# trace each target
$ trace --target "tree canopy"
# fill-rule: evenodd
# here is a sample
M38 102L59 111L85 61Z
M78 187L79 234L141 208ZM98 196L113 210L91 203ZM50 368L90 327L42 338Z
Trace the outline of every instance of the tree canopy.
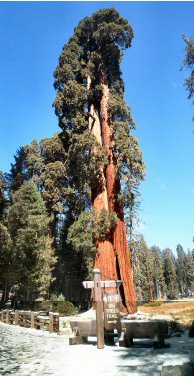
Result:
M183 35L183 38L186 44L185 50L186 54L185 58L183 62L184 66L191 72L190 76L186 79L184 84L188 93L188 97L189 99L193 98L194 92L194 38L190 38L185 35Z

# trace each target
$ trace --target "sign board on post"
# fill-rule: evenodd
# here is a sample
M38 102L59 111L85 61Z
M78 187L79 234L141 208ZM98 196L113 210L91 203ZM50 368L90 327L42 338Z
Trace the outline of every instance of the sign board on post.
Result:
M97 338L97 348L100 349L104 348L104 335L103 316L103 309L102 290L100 285L100 281L101 275L100 270L96 268L96 269L93 270L94 274L94 299L96 303L96 318Z
M120 280L109 280L107 281L100 281L100 286L98 287L105 288L118 288L122 283L122 281ZM89 289L90 287L90 289L94 288L94 281L83 281L82 283L84 287L84 288Z
M105 292L103 296L104 306L104 326L106 330L110 330L117 329L119 332L121 327L120 308L120 301L119 294L117 294L114 292Z

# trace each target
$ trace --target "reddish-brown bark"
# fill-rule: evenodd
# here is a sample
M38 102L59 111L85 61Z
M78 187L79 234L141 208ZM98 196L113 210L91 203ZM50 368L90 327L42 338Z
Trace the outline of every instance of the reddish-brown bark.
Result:
M104 207L107 211L116 213L117 219L117 225L114 231L110 233L105 241L97 241L98 253L95 258L94 267L100 269L102 277L102 280L111 279L121 279L123 283L119 291L121 299L121 305L122 309L133 314L137 310L136 297L133 282L132 272L126 233L126 228L124 220L124 214L123 207L118 204L118 195L120 192L120 182L117 177L117 164L114 158L111 147L112 137L112 130L108 120L107 106L108 102L108 86L104 83L102 83L103 93L101 104L101 111L102 119L101 124L98 113L93 104L89 107L89 128L101 146L103 138L103 146L107 149L109 162L104 172L104 166L102 166L102 171L101 171L103 183L94 189L92 191L92 201L93 209L99 214ZM91 84L90 79L88 79L88 84ZM91 152L95 153L95 149Z
M94 268L99 268L101 272L101 276L102 280L111 279L118 279L116 264L116 257L111 239L111 233L105 241L96 240L96 244L98 251L95 257L94 264ZM95 212L99 215L103 208L108 211L108 202L107 193L106 182L104 174L104 167L102 164L101 177L101 183L94 189L92 189L92 206ZM89 129L96 139L98 143L102 146L102 139L101 126L99 116L97 110L92 103L89 108ZM88 77L88 88L90 87L91 83L90 77ZM95 147L93 148L92 153L96 153Z
M106 82L102 82L103 95L101 101L102 123L102 130L104 143L104 147L107 149L109 162L105 174L107 190L108 202L109 211L114 212L117 217L117 225L114 231L113 238L113 244L114 250L116 254L117 260L117 267L119 271L120 277L123 283L121 294L122 302L128 312L132 313L136 312L137 308L137 299L136 294L134 288L131 264L130 259L126 230L126 226L124 220L124 211L122 205L118 201L118 196L120 192L120 182L117 176L117 162L113 155L112 148L112 142L115 142L112 138L112 130L107 110L109 90Z

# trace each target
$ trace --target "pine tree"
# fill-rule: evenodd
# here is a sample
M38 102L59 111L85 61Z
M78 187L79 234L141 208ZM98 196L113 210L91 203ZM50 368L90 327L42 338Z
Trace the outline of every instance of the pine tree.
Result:
M141 303L153 300L154 296L154 261L153 254L150 250L145 241L143 235L139 235L135 244L134 249L132 255L132 259L133 271L135 286L139 302Z
M175 297L177 296L179 291L178 288L176 270L176 261L174 256L172 252L169 248L165 248L162 253L164 266L164 273L165 281L167 288L167 293L169 297Z
M73 35L65 46L59 60L59 64L55 72L55 86L57 93L54 105L56 113L59 119L59 124L63 131L65 149L67 153L69 174L72 178L70 182L72 193L81 197L82 211L91 209L90 196L94 215L98 218L97 234L93 235L96 249L95 266L100 268L103 279L123 279L122 304L131 312L136 311L136 299L133 284L124 218L124 204L132 209L132 198L139 183L144 176L144 166L141 153L137 141L130 131L135 127L129 108L124 101L124 85L121 77L120 64L124 49L130 47L133 31L127 20L124 19L113 9L103 9L82 20L77 27ZM104 240L98 236L100 227L106 228ZM108 229L102 223L102 218L111 225Z
M186 256L187 260L187 282L188 292L193 292L194 290L194 250L193 252L189 250Z
M187 287L188 277L188 269L187 258L182 246L179 244L178 244L176 249L177 253L177 277L179 288L181 295L187 295L188 291L188 285Z
M16 152L16 153L15 157L14 155L15 163L11 164L11 169L10 173L6 174L6 178L9 189L10 192L14 192L21 187L21 186L24 182L28 180L28 174L25 163L26 159L26 154L25 149L24 147L20 147Z
M6 206L7 206L7 202L5 197L6 183L5 177L2 171L0 171L0 221L2 221Z
M165 296L166 292L166 286L164 276L164 268L162 256L162 253L159 247L155 246L152 246L150 249L151 253L152 251L153 259L153 270L154 290L154 299L160 299Z
M53 244L49 234L49 220L44 203L33 182L29 181L21 186L13 195L13 204L10 209L8 219L11 236L13 243L13 252L12 267L16 272L14 284L16 289L22 294L24 300L32 299L36 293L40 293L44 294L48 293L49 287L52 280L51 274L55 260L51 244Z
M2 290L2 300L4 301L8 300L10 289L14 280L14 269L13 271L11 267L12 253L12 241L7 226L5 226L1 221L0 224L0 273L1 277L0 282L0 290Z
M186 54L185 58L183 62L184 66L188 69L190 70L191 74L185 81L184 85L189 94L188 93L188 97L189 99L193 98L194 92L194 40L193 38L189 38L185 35L183 35L183 38L186 44L185 50Z
M6 197L6 191L7 189L5 176L1 170L0 173L0 276L1 274L0 283L0 288L2 291L2 299L3 301L8 299L10 289L13 277L13 274L10 268L11 251L12 243L9 232L7 226L8 201Z

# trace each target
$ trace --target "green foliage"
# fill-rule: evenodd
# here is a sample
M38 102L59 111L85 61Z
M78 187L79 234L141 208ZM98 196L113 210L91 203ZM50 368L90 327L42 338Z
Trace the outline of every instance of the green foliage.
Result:
M164 276L164 267L163 262L162 253L159 248L160 247L154 246L153 245L150 249L151 253L152 251L153 259L153 271L154 291L154 298L157 299L161 298L162 297L166 295L167 289Z
M186 255L184 251L182 246L179 244L178 244L176 249L178 258L177 259L177 279L179 287L179 289L182 295L184 295L187 291L186 292L187 280L187 260Z
M13 279L14 273L11 266L11 262L13 258L12 245L12 240L8 229L4 224L0 222L0 276L1 274L0 283L0 287L3 291L3 299L5 298L4 296L5 290L8 290L8 292Z
M166 297L173 298L178 298L180 294L183 296L188 295L189 291L193 291L194 258L192 252L185 253L181 245L177 245L177 257L176 259L171 250L167 248L162 251L156 246L148 247L142 236L140 236L134 246L132 254L132 260L133 274L136 291L139 304L153 299L166 299ZM156 306L162 303L159 301L146 304L146 306ZM152 299L150 298L152 294Z
M183 63L191 72L191 76L187 79L186 78L185 84L187 91L188 89L189 94L189 98L193 97L194 91L194 40L193 38L189 38L185 35L183 35L183 38L186 44L185 50L186 52L186 56Z
M25 153L24 158L24 162L26 170L26 180L33 179L33 180L38 186L39 182L39 178L41 174L43 168L44 162L41 153L40 144L35 140L29 145L25 145L24 150Z
M33 182L30 181L22 185L20 189L13 194L13 204L10 209L9 214L9 223L10 233L13 240L13 247L14 253L13 266L16 271L15 282L18 286L18 290L24 294L31 294L37 291L44 294L48 291L52 278L51 273L56 260L53 254L52 243L49 233L49 219L47 215L45 206L43 201Z
M76 315L78 312L77 308L71 302L63 300L45 300L41 301L37 301L32 304L31 309L35 309L39 311L53 312L57 312L61 315L59 316L69 316Z
M186 79L184 85L189 94L188 97L189 99L193 97L194 93L194 38L189 38L185 35L183 35L183 38L186 44L185 50L186 54L185 58L183 62L184 66L191 72L190 76Z
M167 288L167 294L172 297L174 297L178 295L177 275L176 274L176 261L172 251L168 248L163 251L164 275L165 279L165 281Z
M73 305L73 303L66 301L53 301L52 304L52 308L54 312L58 312L61 316L69 316L76 315L78 312L77 308Z
M71 245L76 252L83 255L82 263L83 261L86 266L88 271L87 276L88 278L92 278L92 272L94 255L97 251L97 248L95 246L95 240L99 240L104 241L110 234L111 230L115 228L117 219L114 213L108 213L104 208L101 213L89 212L82 212L79 217L71 226L68 231L67 244Z
M113 8L97 10L91 17L87 17L80 21L68 43L64 47L54 74L55 79L54 86L57 91L56 98L53 104L56 114L59 119L59 125L63 131L64 143L67 154L67 168L70 179L71 196L77 201L78 195L80 202L80 213L91 208L90 191L100 191L104 183L103 176L105 168L108 162L105 150L95 140L88 129L89 109L92 103L99 116L101 122L101 101L103 90L103 80L107 82L110 94L108 102L108 114L113 132L112 137L113 158L118 168L118 177L121 181L122 192L117 198L118 204L124 204L129 218L130 234L132 239L132 230L139 205L139 193L138 188L145 175L144 171L145 165L142 160L142 156L137 139L130 133L135 127L130 108L126 104L124 98L124 84L122 80L120 66L124 49L130 48L133 35L133 30L129 22L125 19ZM98 233L103 238L104 230ZM88 88L88 79L92 82ZM95 154L91 151L95 149Z
M117 221L117 218L114 212L110 212L109 214L106 209L102 209L102 210L99 214L93 213L93 220L94 224L93 231L93 235L94 239L97 239L103 241L110 235L111 230L115 229Z
M63 294L58 294L60 295L54 294L52 294L51 297L51 301L65 301L65 296L64 298Z
M154 270L153 265L153 256L144 239L143 236L139 236L138 240L136 241L132 255L133 276L136 292L140 302L145 302L153 299L153 290L154 286L153 275Z
M7 202L5 196L6 186L6 182L5 177L2 171L0 171L0 221L2 220L4 215L7 204Z
M20 188L20 187L27 179L27 174L26 170L25 161L26 156L25 149L23 146L16 151L16 155L14 156L15 162L14 164L11 164L11 170L10 174L7 174L7 180L9 184L9 190L13 192Z
M84 212L79 216L78 220L73 223L68 232L68 234L67 241L72 244L76 251L80 252L80 251L87 255L93 255L93 251L95 250L93 240L93 217L91 212Z
M194 251L190 252L192 251L189 250L186 256L187 260L187 286L188 290L194 290Z
M90 212L83 212L70 228L68 234L68 242L73 244L74 248L79 252L80 251L87 255L93 254L95 250L94 241L95 239L102 240L102 241L106 239L111 230L115 228L117 219L114 213L109 213L104 209L99 213L95 213L94 211Z
M1 274L0 283L0 288L2 291L2 300L6 300L9 293L10 288L13 278L14 274L11 267L12 253L12 241L8 227L7 219L8 205L8 200L6 197L7 191L6 193L7 188L5 176L0 170L0 276Z

